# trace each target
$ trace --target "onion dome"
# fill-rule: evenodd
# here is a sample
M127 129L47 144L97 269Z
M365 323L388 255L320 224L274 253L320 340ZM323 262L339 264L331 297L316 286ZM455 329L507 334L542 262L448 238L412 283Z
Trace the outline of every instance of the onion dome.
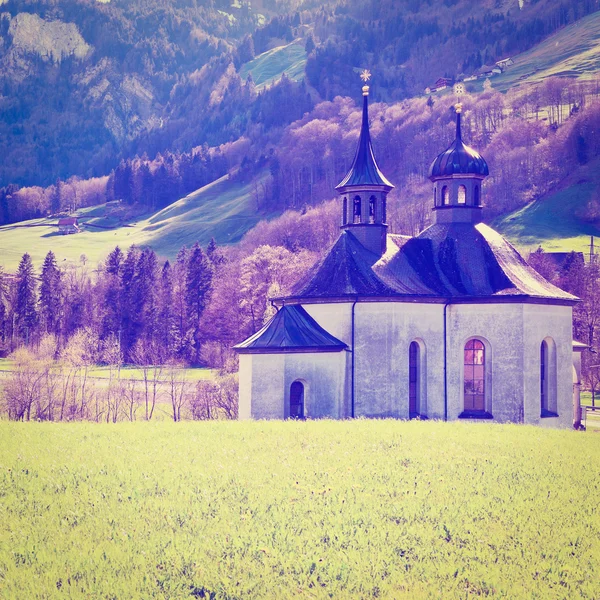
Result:
M358 146L351 168L345 177L335 188L339 190L351 186L362 186L366 185L385 186L390 190L394 187L382 173L377 164L374 154L370 136L368 117L368 97L369 87L365 85L363 88L363 110L361 130Z
M472 175L483 177L490 175L487 163L483 157L476 151L464 143L461 136L461 115L460 110L457 106L457 115L456 138L447 150L440 154L432 163L429 172L430 179L442 178L457 175Z

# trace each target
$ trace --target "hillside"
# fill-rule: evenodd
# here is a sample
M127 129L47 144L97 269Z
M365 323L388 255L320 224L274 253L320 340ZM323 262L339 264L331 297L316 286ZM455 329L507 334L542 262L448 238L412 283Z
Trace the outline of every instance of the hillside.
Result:
M205 245L214 237L218 244L236 243L259 219L253 197L254 183L241 183L226 176L187 196L154 214L144 216L132 222L124 222L106 217L105 205L77 211L84 229L80 234L60 235L57 230L57 219L38 219L0 227L1 265L8 271L15 270L23 253L28 252L36 265L41 265L45 254L51 249L60 261L77 262L83 254L94 266L101 260L118 244L124 249L133 244L140 246L150 245L161 257L173 259L183 245L191 246L196 240ZM265 174L256 178L259 183Z
M504 92L512 88L542 81L552 76L569 77L587 80L597 77L600 67L600 10L565 27L547 38L529 50L513 57L514 63L500 75L493 77L492 82L494 89ZM483 83L480 79L476 84L469 84L475 89L481 90Z
M292 80L296 81L303 78L307 57L302 40L297 40L289 44L276 47L261 54L243 65L240 70L240 77L245 81L250 74L258 91L270 84L279 81L284 73Z

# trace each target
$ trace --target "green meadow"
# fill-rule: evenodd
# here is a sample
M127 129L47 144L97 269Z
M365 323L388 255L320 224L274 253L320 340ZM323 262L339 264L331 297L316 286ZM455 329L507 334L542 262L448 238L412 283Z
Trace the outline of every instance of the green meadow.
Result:
M101 425L0 422L0 598L40 598L463 598L481 596L504 598L598 598L600 553L600 435L512 425L358 420L341 422L198 422Z
M258 91L279 80L284 72L292 81L298 81L304 78L304 70L307 60L306 52L304 48L305 42L301 40L295 40L289 44L273 48L261 54L242 66L240 70L240 77L245 81L250 73Z
M160 256L173 259L182 246L192 246L197 240L205 246L213 236L219 244L237 243L260 219L253 196L253 183L235 181L225 176L175 202L156 213L143 216L131 222L118 222L106 217L104 206L83 209L79 214L83 230L80 234L59 235L57 225L58 218L41 219L0 226L1 265L8 271L15 271L23 254L29 252L37 267L41 265L46 254L50 249L55 253L60 265L63 261L77 263L83 253L94 267L118 244L123 250L134 244L140 246L150 245ZM263 173L255 179L260 183L267 175Z
M491 79L494 89L504 92L513 87L525 84L538 83L551 76L555 76L590 79L596 76L600 67L600 46L598 42L600 35L600 12L595 12L561 29L527 51L512 57L515 63L502 74L495 76ZM483 86L483 79L470 84L479 92Z

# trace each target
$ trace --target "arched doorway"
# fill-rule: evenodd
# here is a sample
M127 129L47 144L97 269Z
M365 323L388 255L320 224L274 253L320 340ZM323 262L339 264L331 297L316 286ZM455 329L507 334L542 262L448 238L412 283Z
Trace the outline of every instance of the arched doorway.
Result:
M304 400L305 392L303 383L299 381L296 381L291 384L290 393L290 403L289 418L296 419L305 419L305 411Z

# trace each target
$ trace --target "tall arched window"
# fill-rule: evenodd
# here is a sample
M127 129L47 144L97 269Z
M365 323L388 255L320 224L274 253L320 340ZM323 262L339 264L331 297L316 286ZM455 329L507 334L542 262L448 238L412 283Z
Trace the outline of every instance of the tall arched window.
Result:
M347 197L344 197L343 200L343 210L342 223L344 226L347 222Z
M304 387L303 383L299 381L296 381L291 384L290 393L290 398L289 417L293 419L305 419L304 396Z
M466 204L466 188L464 185L460 185L458 189L458 196L457 198L458 204L462 205Z
M540 353L540 387L541 409L542 414L546 411L548 411L548 346L545 340L541 342Z
M434 207L437 206L437 187L434 187Z
M557 410L557 389L556 380L557 376L556 361L556 346L552 338L545 338L540 345L540 395L541 417L554 417L558 416Z
M442 189L442 204L445 205L449 205L450 203L450 194L448 186L444 186Z
M375 221L376 209L376 200L375 196L371 196L369 202L369 223L374 223Z
M477 184L474 188L474 206L480 206L480 189L478 185Z
M360 196L355 196L354 201L353 222L356 223L360 223L361 221L361 200Z
M417 342L411 342L409 349L409 418L415 418L419 413L419 374L420 376L419 346Z
M381 207L382 223L386 223L387 221L387 214L386 201L386 197L382 195L381 203Z
M486 388L486 366L485 347L482 341L476 339L472 339L467 342L464 349L464 410L466 414L486 413L485 399Z

